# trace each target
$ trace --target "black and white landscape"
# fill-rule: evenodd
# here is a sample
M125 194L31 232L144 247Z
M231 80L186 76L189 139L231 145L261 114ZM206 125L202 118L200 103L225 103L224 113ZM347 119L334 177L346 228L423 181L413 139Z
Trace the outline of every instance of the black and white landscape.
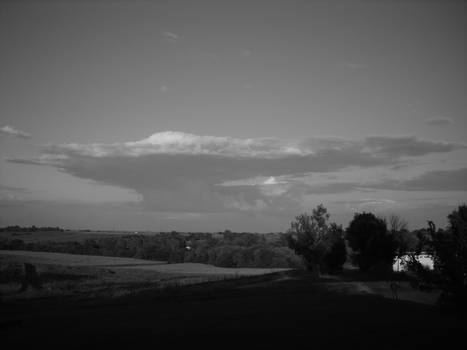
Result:
M186 1L106 0L4 1L0 2L0 343L71 347L179 343L221 348L239 342L239 346L268 348L298 345L357 348L446 347L463 337L467 307L467 49L467 3L459 0L328 0Z

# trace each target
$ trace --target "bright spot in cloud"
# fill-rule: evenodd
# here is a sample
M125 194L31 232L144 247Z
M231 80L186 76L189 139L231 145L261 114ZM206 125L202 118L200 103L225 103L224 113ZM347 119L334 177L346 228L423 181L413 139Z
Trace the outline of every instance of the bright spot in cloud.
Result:
M262 183L264 184L262 185L275 185L288 183L284 181L276 181L278 180L274 177L272 176L270 177Z

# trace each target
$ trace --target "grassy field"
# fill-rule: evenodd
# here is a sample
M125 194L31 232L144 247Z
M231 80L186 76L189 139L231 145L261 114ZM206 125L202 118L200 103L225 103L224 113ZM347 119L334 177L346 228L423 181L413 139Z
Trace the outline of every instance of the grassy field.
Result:
M170 287L236 278L261 275L283 271L288 269L237 268L224 268L198 263L186 263L168 264L165 262L126 258L79 255L44 252L22 251L0 251L0 272L4 275L14 275L10 278L5 278L0 285L0 294L5 301L11 300L63 296L76 297L94 297L99 296L112 297L149 290L162 289ZM34 265L43 283L43 288L39 289L30 288L23 292L19 292L23 263L29 263Z
M163 348L176 345L215 348L230 346L262 349L302 347L304 342L313 347L328 348L392 349L397 348L432 348L447 347L462 340L467 324L466 320L456 314L443 312L434 305L439 293L422 293L411 288L408 282L400 282L399 301L393 298L388 281L375 279L347 266L343 273L337 276L324 275L318 282L302 271L286 269L221 268L204 264L186 263L169 264L163 261L150 261L139 259L27 251L0 251L0 336L2 343L28 347L38 345L75 349L91 346L154 346ZM25 263L34 264L42 282L42 289L31 288L19 293L20 280L4 280L5 272L17 269L21 272Z
M467 322L456 314L444 313L433 306L381 297L355 288L352 284L360 281L346 281L347 290L339 290L343 282L337 279L311 280L308 275L289 271L285 276L266 275L260 280L255 277L184 286L163 294L155 294L151 291L109 299L82 299L71 302L61 299L30 299L2 305L0 316L0 336L4 344L8 343L20 346L42 345L81 349L90 346L122 346L131 347L148 345L160 348L173 347L179 345L217 349L230 347L264 349L279 348L286 349L306 346L312 348L334 348L363 349L448 348L463 341Z
M230 346L262 349L302 347L304 342L315 348L358 348L362 349L427 348L448 347L462 340L467 324L465 319L456 314L443 312L434 305L438 293L423 293L413 290L407 282L401 282L399 301L392 298L388 282L364 275L354 269L347 269L338 276L323 276L318 282L302 271L281 269L227 269L201 264L168 264L164 262L136 259L24 251L0 251L0 277L6 268L20 267L25 263L33 263L43 283L41 290L31 288L19 294L19 282L0 283L0 308L0 337L3 343L17 346L33 346L37 345L76 349L91 346L154 346L163 348L177 345L216 348Z
M175 263L169 264L164 261L152 261L140 259L99 256L79 255L59 253L27 251L10 251L0 250L0 273L6 269L15 269L21 271L24 263L33 264L44 282L44 288L40 290L30 290L18 294L19 281L6 281L0 282L0 293L5 300L31 298L50 296L118 296L148 290L207 282L278 273L290 271L290 269L272 268L225 268L199 263ZM321 282L322 286L333 292L338 292L348 294L369 294L378 295L388 298L394 298L389 286L389 281L362 279L362 276L354 277L352 270L346 270L341 276L325 276L325 280ZM424 293L412 288L408 282L399 282L398 297L402 300L434 305L439 294L438 292Z

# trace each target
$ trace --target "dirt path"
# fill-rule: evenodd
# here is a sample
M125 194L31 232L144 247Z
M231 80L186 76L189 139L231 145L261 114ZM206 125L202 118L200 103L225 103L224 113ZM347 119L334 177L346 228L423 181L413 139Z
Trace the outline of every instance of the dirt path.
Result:
M322 285L330 291L345 293L351 295L357 295L368 294L381 296L390 299L396 299L390 287L390 281L343 281L339 276L332 276L336 280L332 282L322 282ZM411 287L409 282L403 281L398 282L397 299L403 301L410 301L428 305L435 305L440 293L435 291L431 292L422 292Z
M395 299L394 295L391 291L389 281L348 281L337 275L322 275L322 281L312 282L333 293L339 293L347 295L369 295L380 296L389 299ZM398 295L398 300L403 301L409 301L429 305L435 305L440 292L422 292L411 287L409 282L399 282ZM304 278L299 274L285 271L284 273L272 275L269 279L243 285L237 287L242 289L261 288L268 288L273 287L278 284L285 283L289 281L298 281Z

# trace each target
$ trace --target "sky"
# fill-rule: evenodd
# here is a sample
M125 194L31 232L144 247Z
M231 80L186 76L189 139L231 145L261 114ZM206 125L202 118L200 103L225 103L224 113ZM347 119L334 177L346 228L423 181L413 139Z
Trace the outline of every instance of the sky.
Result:
M467 200L467 49L467 4L463 1L350 1L76 1L1 1L0 11L0 227L13 224L109 230L194 231L224 231L276 232L286 230L295 216L322 203L331 215L331 221L346 225L356 212L368 211L384 216L395 214L404 218L412 229L424 227L428 219L444 227L448 213Z

